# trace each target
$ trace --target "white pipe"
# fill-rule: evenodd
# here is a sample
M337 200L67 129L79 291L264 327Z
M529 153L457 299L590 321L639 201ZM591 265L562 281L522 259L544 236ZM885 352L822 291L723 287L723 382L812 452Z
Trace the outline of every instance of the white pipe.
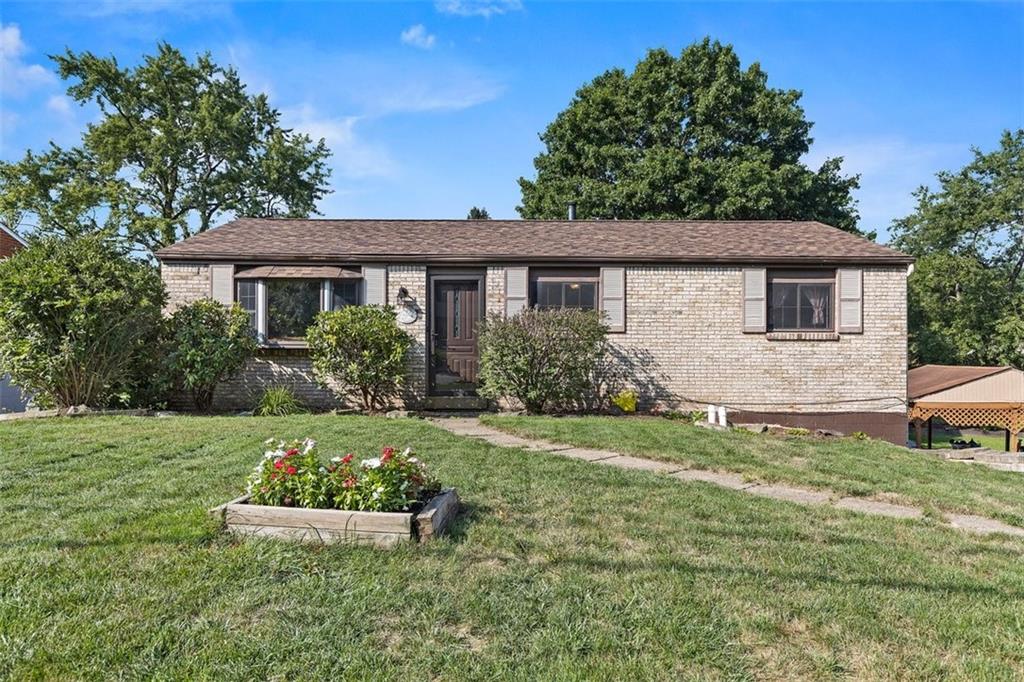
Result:
M721 426L725 427L728 425L727 418L727 410L725 406L720 406L717 408L718 424Z
M716 406L709 404L707 408L707 420L709 424L714 424L716 421Z

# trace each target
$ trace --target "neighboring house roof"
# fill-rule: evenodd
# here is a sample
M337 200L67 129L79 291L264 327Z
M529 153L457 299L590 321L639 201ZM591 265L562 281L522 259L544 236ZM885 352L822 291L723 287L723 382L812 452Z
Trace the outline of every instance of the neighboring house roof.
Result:
M1012 367L1006 366L987 367L983 366L961 366L939 365L930 364L911 369L908 373L908 399L915 400L991 376L1012 370Z
M819 222L781 221L675 221L653 220L591 221L487 220L360 220L262 219L242 218L160 250L156 255L160 260L218 260L238 262L368 261L473 262L515 261L544 262L646 262L822 264L908 264L912 257Z
M0 226L0 259L8 257L12 255L17 251L26 246L26 244L18 235L2 226Z

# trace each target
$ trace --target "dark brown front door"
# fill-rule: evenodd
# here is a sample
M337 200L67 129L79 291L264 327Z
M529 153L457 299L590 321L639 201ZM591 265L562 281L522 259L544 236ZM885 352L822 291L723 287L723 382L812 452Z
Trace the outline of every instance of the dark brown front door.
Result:
M438 278L433 280L431 332L431 394L442 396L471 396L476 394L479 365L477 330L481 315L481 278L451 279Z

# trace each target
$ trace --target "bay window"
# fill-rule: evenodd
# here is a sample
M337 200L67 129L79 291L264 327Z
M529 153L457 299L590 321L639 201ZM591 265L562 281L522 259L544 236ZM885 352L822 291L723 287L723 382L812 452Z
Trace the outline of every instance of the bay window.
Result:
M337 310L349 305L360 305L362 296L362 280L357 278L329 279L268 277L257 279L235 279L235 300L249 315L251 325L262 341L270 344L302 342L316 315L322 311Z

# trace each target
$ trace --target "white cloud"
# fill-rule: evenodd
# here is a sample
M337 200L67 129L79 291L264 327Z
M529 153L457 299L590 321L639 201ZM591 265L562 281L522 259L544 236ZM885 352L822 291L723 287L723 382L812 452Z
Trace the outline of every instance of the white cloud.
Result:
M487 18L495 15L499 15L523 9L521 0L436 0L435 5L436 10L441 13L467 17L474 16L481 16Z
M419 48L428 50L434 47L436 40L436 36L428 33L423 24L417 24L410 27L401 33L400 40L404 44Z
M387 151L363 140L357 136L355 128L360 121L359 116L328 117L323 115L313 106L308 103L296 108L282 110L282 118L285 125L299 132L305 133L315 140L324 139L333 153L330 162L336 176L350 179L390 176L396 171L396 165Z
M33 88L55 82L55 75L40 64L34 64L26 63L22 58L27 51L27 47L21 37L20 28L15 24L0 25L0 94L15 96L23 95Z
M886 242L891 221L912 213L915 203L911 193L921 185L933 185L937 171L958 169L970 158L969 144L941 142L920 143L896 136L874 136L865 138L819 139L803 160L815 171L827 157L843 157L842 169L845 174L860 174L860 189L855 192L861 217L859 227L866 231L878 230L880 241Z
M61 116L72 116L71 100L67 97L62 95L53 95L48 98L46 105L47 109Z

